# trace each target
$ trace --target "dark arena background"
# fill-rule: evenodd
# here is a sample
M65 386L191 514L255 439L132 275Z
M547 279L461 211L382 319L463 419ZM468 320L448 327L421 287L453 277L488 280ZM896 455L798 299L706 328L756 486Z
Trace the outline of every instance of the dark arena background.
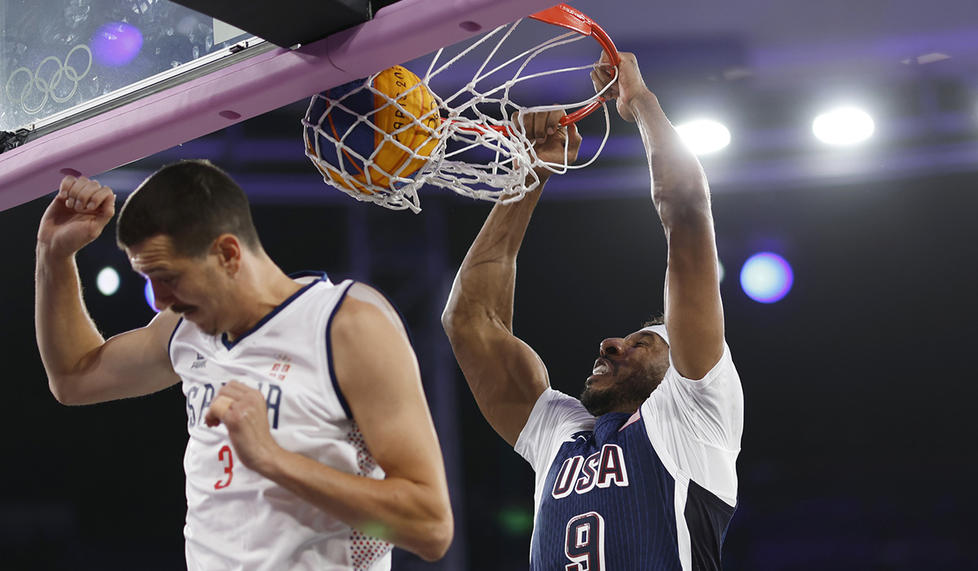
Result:
M978 463L975 459L978 328L978 5L972 0L841 2L666 2L582 0L573 4L602 24L623 51L636 52L646 80L675 124L705 116L724 122L731 133L728 147L700 157L711 183L729 345L743 381L746 414L739 473L739 506L727 533L723 556L726 570L978 570L974 515L978 500ZM446 461L456 523L455 541L445 560L428 564L397 550L393 569L526 570L533 513L532 470L484 422L457 367L439 321L455 271L491 206L436 189L421 190L421 214L390 211L354 200L324 185L303 152L299 122L306 98L95 177L116 189L120 200L154 169L180 158L207 158L229 171L253 199L255 219L266 250L285 271L324 269L336 281L351 277L374 284L393 300L409 325ZM5 267L2 351L5 375L0 513L0 569L170 570L183 568L185 406L179 386L145 398L77 408L61 407L49 393L33 336L33 277L36 225L51 195L0 212ZM518 264L514 331L542 355L555 388L577 395L590 371L602 338L628 334L661 309L666 243L649 195L648 169L637 130L612 111L610 142L594 166L551 179L532 222ZM113 225L78 257L86 303L105 336L144 325L154 314L143 298L144 281L115 246ZM812 135L813 117L840 102L865 108L876 128L862 144L830 147ZM751 255L775 253L791 265L794 283L779 301L761 303L746 295L740 271ZM114 267L122 281L113 296L100 293L96 277L104 267ZM599 119L582 123L586 153L604 132Z

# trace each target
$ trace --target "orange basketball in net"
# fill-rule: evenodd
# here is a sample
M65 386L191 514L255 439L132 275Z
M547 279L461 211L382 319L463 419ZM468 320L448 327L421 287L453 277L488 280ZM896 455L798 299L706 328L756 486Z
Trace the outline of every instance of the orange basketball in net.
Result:
M436 130L441 123L437 102L429 89L415 74L400 65L378 72L370 81L358 80L321 92L310 105L304 122L307 153L327 181L350 191L372 194L377 190L371 188L391 189L403 185L405 181L397 179L409 177L422 167L437 145Z

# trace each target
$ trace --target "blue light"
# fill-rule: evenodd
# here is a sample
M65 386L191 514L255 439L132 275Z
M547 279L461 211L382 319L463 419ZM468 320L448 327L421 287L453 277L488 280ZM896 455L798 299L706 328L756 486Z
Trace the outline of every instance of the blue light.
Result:
M782 299L790 290L793 284L793 272L787 261L779 255L768 252L761 252L750 257L743 265L740 275L741 286L746 294L756 301L763 303L773 303Z
M100 27L93 36L91 42L91 47L94 58L99 64L109 67L118 67L128 64L138 55L143 43L143 37L138 27L122 22L111 22Z
M151 283L147 278L146 283L144 290L144 296L147 303L152 310L157 313L159 312L155 305L155 296L152 287Z

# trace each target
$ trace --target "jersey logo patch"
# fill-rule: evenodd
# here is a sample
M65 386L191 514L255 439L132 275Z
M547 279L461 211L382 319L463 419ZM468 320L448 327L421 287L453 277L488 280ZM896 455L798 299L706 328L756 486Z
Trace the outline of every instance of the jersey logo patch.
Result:
M268 373L270 377L279 381L284 381L286 378L291 368L291 364L290 363L291 359L288 355L282 354L277 354L275 357L275 361L272 365Z
M613 484L618 487L627 487L629 482L622 449L617 444L605 444L600 450L585 458L581 455L574 456L566 459L561 466L554 483L551 496L557 500L568 496L572 493L585 494L596 488L608 488Z
M191 369L198 369L206 367L207 362L204 356L197 351L196 357L191 366Z

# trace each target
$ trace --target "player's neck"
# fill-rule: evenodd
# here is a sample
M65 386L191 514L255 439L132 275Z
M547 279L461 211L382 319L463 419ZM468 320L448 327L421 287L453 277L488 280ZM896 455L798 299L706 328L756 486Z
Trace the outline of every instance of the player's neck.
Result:
M236 289L236 295L232 296L238 299L234 304L240 311L240 317L225 332L229 340L233 341L251 329L270 313L276 309L303 287L301 284L291 279L263 252L253 256L249 263L243 265L238 279L240 284Z

